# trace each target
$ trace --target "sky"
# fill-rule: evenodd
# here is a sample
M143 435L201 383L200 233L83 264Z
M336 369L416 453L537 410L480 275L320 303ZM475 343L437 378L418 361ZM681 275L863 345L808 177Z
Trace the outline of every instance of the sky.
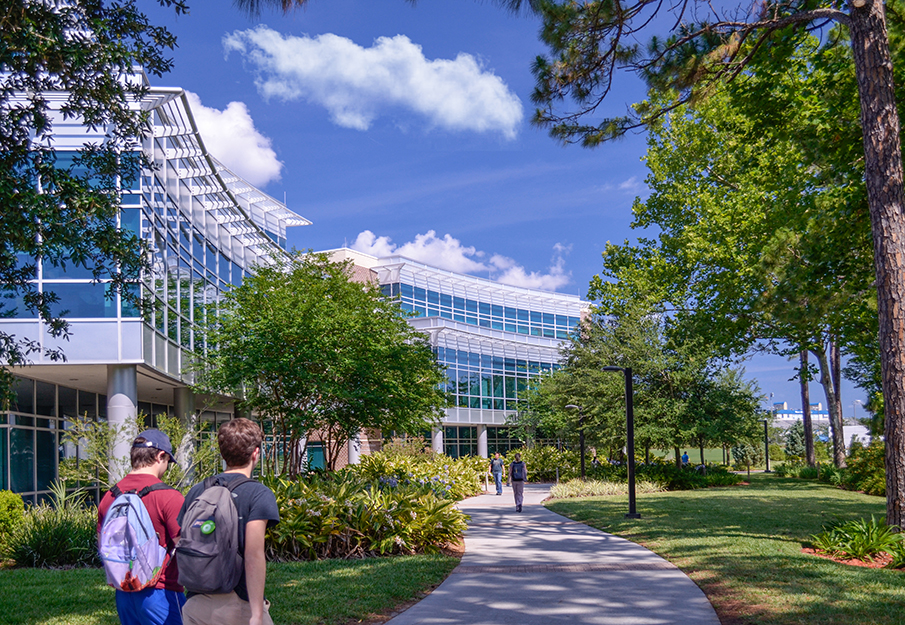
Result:
M288 244L299 249L323 250L346 246L379 256L394 252L447 269L523 286L585 296L590 280L601 268L601 253L608 241L634 240L640 233L630 228L632 202L647 195L644 133L590 150L575 145L563 146L531 123L532 61L546 51L538 36L540 22L536 17L507 13L490 1L454 0L317 0L287 15L266 8L258 18L247 17L227 0L189 0L190 12L185 16L144 3L153 24L166 25L177 37L173 71L151 79L152 85L181 87L190 92L192 108L208 150L237 173L314 223L288 229ZM800 394L791 363L782 358L758 356L744 363L748 378L756 380L764 396L800 409ZM601 114L618 115L644 96L643 84L633 76L619 76ZM864 416L854 399L865 399L864 393L843 382L844 416ZM811 383L811 402L823 400L819 385Z

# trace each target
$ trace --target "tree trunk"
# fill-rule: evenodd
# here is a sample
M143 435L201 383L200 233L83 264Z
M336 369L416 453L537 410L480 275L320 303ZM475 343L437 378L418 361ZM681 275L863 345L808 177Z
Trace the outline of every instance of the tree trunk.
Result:
M800 352L801 372L800 378L804 434L805 438L805 453L807 465L812 467L815 466L816 461L813 436L813 429L811 416L809 392L809 382L808 351L805 349Z
M833 444L833 456L835 466L841 468L845 466L845 448L841 417L838 410L838 403L836 399L826 350L822 346L812 351L818 360L821 375L820 382L824 389L827 400L831 433Z
M856 76L858 83L865 158L865 176L872 229L878 298L879 333L885 415L887 524L901 526L905 521L905 211L905 199L900 134L900 123L896 106L888 33L885 20L884 4L879 0L867 0L862 7L851 6L849 24Z
M674 447L675 455L676 466L679 468L683 467L682 466L680 450L678 447Z
M700 442L700 457L703 474L706 475L706 466L704 454L704 443L703 438Z
M829 345L829 352L830 366L837 406L837 411L840 416L840 420L844 425L844 417L843 404L841 394L841 361L839 349L836 337L831 337Z

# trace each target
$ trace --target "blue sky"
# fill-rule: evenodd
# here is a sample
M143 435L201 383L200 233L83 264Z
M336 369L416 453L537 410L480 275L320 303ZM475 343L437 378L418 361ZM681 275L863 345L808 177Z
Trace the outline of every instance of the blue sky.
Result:
M472 0L420 0L415 7L403 0L312 0L307 8L287 15L269 11L252 20L223 0L193 1L189 15L175 17L170 10L150 8L151 22L168 26L178 37L174 71L161 78L151 77L153 85L182 87L194 94L193 109L209 150L236 171L314 223L289 230L289 244L300 249L329 249L345 245L378 254L394 251L454 270L517 284L585 296L590 278L600 270L600 254L607 241L631 240L631 204L646 194L645 137L637 134L593 150L561 145L531 123L532 59L546 51L538 39L538 19L508 14L491 3ZM749 377L756 378L762 391L801 407L797 384L787 381L794 373L785 359L759 357L745 364ZM632 77L622 77L603 114L619 114L645 94L641 83ZM864 396L849 385L843 391L846 416L852 415L852 400ZM812 402L823 398L816 383L811 388Z

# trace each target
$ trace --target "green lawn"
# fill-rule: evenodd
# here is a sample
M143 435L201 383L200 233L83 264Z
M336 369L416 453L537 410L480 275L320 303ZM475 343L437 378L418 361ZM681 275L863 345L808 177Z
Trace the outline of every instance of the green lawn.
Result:
M885 625L905 623L905 573L901 570L871 569L844 565L801 553L801 549L824 523L840 518L845 520L885 514L885 499L840 490L815 482L781 478L770 474L754 474L746 486L640 495L637 500L641 520L625 520L627 505L624 497L575 499L547 502L551 510L642 544L678 565L704 590L718 612L723 625Z
M275 622L284 625L338 624L366 618L371 614L388 612L400 604L415 597L442 581L457 564L459 559L440 555L353 560L331 560L315 562L268 564L267 597L272 603L271 614ZM49 570L31 569L2 569L0 573L0 625L118 625L113 590L105 585L103 572L98 569Z
M724 459L723 452L720 448L705 448L704 453L704 458L707 463L718 464L722 464ZM696 448L680 448L680 457L683 452L687 452L689 456L689 462L696 465L700 463L700 450ZM651 456L654 456L667 459L674 462L675 458L674 450L660 450L650 449Z

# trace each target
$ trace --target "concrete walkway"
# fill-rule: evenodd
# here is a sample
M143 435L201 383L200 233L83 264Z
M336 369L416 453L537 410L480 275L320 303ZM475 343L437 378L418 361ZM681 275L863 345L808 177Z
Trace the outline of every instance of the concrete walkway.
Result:
M528 484L522 513L515 512L511 490L505 487L503 496L483 495L462 501L458 508L472 516L465 539L465 554L460 564L446 580L426 598L389 621L388 625L434 624L439 625L542 625L553 623L616 625L720 625L716 614L699 587L673 565L643 547L557 515L540 504L549 495L549 486Z

